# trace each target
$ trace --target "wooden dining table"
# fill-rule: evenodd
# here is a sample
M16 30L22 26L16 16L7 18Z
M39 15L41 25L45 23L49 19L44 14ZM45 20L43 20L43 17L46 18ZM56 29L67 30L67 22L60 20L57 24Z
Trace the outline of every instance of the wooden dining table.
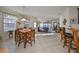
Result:
M20 29L22 30L18 30L23 33L26 33L32 30L29 29Z
M30 29L22 29L18 31L20 32L23 39L25 38L27 34L32 30Z

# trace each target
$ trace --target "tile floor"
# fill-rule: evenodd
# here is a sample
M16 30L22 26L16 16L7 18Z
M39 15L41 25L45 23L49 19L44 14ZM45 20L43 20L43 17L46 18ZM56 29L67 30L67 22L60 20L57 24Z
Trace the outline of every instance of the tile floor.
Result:
M3 40L0 44L1 44L1 47L5 47L8 48L11 53L67 53L67 47L63 48L63 42L60 42L60 35L55 33L51 33L49 34L45 34L47 35L43 34L42 35L40 34L36 34L36 41L34 45L34 42L31 48L30 44L27 44L25 49L24 47L23 49L23 44L22 44L18 47L19 46L15 45L14 39L10 39L6 38L8 39L4 38L7 40ZM75 52L73 50L70 52Z

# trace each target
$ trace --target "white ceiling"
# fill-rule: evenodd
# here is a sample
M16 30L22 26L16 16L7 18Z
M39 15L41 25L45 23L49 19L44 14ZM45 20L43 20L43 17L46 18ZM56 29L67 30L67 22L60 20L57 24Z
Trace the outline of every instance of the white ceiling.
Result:
M68 8L67 6L2 6L2 12L3 10L9 12L7 13L12 13L17 14L18 13L22 15L28 15L36 17L39 17L37 18L43 21L45 20L43 19L47 20L45 19L50 20L54 18L54 17L58 18L61 13L62 15L65 11L67 7ZM73 6L72 5L72 7L73 7ZM76 8L77 8L77 7L76 6Z
M28 6L24 7L20 6L6 6L5 8L9 9L13 11L15 11L22 14L27 15L38 16L36 17L45 16L51 16L61 14L64 12L65 8L64 6Z

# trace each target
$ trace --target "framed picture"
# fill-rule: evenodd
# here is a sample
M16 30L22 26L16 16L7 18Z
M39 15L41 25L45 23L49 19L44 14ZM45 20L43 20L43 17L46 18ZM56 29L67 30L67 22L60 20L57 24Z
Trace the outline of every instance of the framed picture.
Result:
M75 18L70 20L70 24L74 24L77 23L77 19Z
M63 23L65 26L67 21L67 20L64 18Z

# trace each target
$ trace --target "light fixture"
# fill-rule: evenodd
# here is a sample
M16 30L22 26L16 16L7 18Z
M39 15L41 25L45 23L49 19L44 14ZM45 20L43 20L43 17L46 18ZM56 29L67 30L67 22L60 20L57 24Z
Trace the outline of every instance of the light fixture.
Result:
M26 21L26 19L24 18L22 18L21 21Z
M25 17L23 16L24 17L20 20L24 22L25 21L26 21ZM23 15L25 12L24 13L25 10L25 6L21 7L23 8Z

